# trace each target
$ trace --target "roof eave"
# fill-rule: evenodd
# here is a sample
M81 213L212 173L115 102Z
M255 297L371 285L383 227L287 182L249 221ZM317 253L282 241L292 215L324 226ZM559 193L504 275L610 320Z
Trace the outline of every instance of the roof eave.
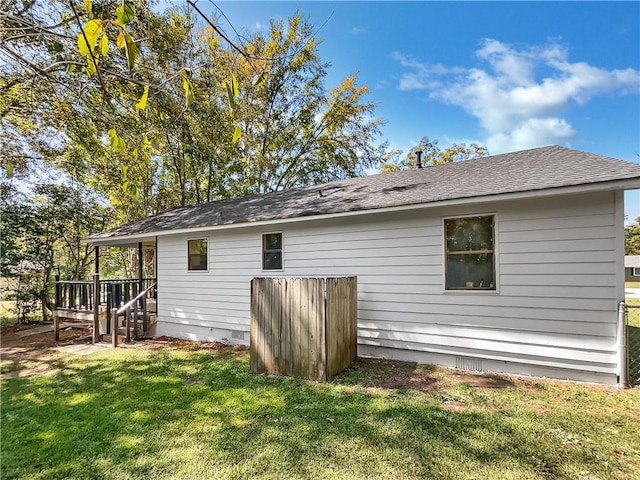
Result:
M403 205L362 210L357 210L335 213L283 218L250 222L240 222L236 223L156 231L137 234L99 238L87 238L82 241L100 246L129 246L141 241L151 241L160 236L183 234L192 234L204 231L212 231L225 229L267 226L315 220L336 218L377 213L382 213L451 206L533 198L611 190L625 190L640 189L640 178L629 179L552 188L470 197L466 197L423 203Z

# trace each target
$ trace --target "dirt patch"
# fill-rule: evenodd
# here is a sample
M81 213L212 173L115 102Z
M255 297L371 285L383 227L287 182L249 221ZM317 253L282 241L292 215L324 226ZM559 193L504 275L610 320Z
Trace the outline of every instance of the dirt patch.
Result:
M413 363L369 358L358 358L350 366L337 380L349 383L353 380L362 386L381 389L413 389L425 392L435 392L461 385L482 389L518 388L517 380L506 376L483 373L476 373ZM452 403L451 408L457 408Z
M516 385L505 377L491 374L483 374L457 373L456 376L459 382L471 387L488 388L505 388L516 387Z
M87 344L91 342L90 330L85 328L64 328L59 331L60 340L56 342L53 331L42 331L46 325L40 324L28 324L12 326L2 326L0 333L0 379L13 378L51 373L59 368L56 364L57 357L51 349L64 345ZM42 332L26 335L24 334L34 330Z
M360 372L366 372L366 378L361 379L365 386L384 389L415 389L427 392L437 390L441 377L435 373L435 367L424 365L419 365L411 363L367 358L357 358L344 373L339 376L338 379L346 379L350 377L358 377Z
M91 329L77 326L62 328L59 333L60 341L55 341L54 334L47 324L38 323L13 326L2 326L0 333L0 379L14 378L52 373L62 367L58 363L63 355L71 354L80 355L86 355L111 347L107 342L92 344ZM129 343L120 343L118 348L162 349L206 350L213 352L227 352L231 355L246 351L248 347L240 346L230 346L222 343L212 342L205 342L201 343L167 337L160 337L153 339L144 339Z
M199 342L163 336L150 339L139 340L129 345L141 348L154 349L166 348L173 349L194 350L192 351L206 350L214 352L226 351L231 353L248 351L249 347L240 345L231 345L219 342Z

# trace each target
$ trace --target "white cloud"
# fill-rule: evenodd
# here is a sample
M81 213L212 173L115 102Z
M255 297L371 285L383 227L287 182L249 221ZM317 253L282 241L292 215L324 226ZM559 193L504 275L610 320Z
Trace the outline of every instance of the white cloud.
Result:
M353 27L351 30L351 34L353 35L357 35L363 33L367 32L366 31L364 28L358 27Z
M539 146L554 144L558 144L569 141L575 136L575 132L571 125L564 119L549 117L551 118L533 118L525 120L514 129L510 131L500 132L489 135L485 143L490 152L495 153L533 148Z
M393 56L398 63L407 70L400 79L399 90L427 90L431 98L453 105L459 106L478 119L487 136L485 142L492 153L568 141L576 135L575 130L562 116L565 111L575 105L584 105L594 97L605 94L640 94L640 71L629 68L622 70L606 70L583 63L570 63L566 48L554 43L548 45L517 49L510 45L491 39L485 39L475 53L481 64L475 68L448 67L438 64L424 63L402 53L394 52Z

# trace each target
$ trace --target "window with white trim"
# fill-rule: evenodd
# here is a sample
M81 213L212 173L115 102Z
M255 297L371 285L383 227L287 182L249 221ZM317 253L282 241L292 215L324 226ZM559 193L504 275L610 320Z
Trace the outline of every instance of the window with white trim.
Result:
M206 237L201 239L192 239L188 240L188 271L200 271L208 269L208 243Z
M444 220L445 239L445 290L495 290L496 280L494 234L495 215L487 215L457 218L449 218Z
M263 270L283 270L283 233L271 233L263 235L263 253L262 258L263 266Z
M632 276L640 277L640 268L633 267L632 270Z

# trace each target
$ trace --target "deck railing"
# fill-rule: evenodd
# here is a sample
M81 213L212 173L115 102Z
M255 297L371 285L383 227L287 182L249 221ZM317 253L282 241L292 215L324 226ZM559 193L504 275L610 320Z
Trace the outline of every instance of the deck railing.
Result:
M112 335L112 346L117 348L119 331L118 324L120 315L124 315L125 341L130 342L131 340L132 326L133 328L133 339L138 337L139 326L141 326L143 332L147 331L149 315L148 304L148 296L151 290L155 290L156 285L154 282L128 302L119 308L114 308L109 312L110 316L111 329ZM138 325L141 321L142 325Z
M98 280L98 295L95 294L95 280L83 280L63 281L56 279L55 286L55 301L56 309L62 309L76 311L92 311L96 303L100 306L105 306L109 312L114 307L118 307L137 296L139 292L147 290L146 299L157 299L157 288L148 288L156 283L156 278L144 278L141 285L140 279L126 279Z
M102 312L107 312L107 317L114 308L118 308L144 293L144 300L157 299L156 278L130 279L121 279L101 280L96 273L93 280L81 280L63 281L56 277L55 286L55 304L56 310L63 310L71 312L93 312L94 323L94 341L99 341L99 317ZM106 334L111 334L111 322L106 321Z

